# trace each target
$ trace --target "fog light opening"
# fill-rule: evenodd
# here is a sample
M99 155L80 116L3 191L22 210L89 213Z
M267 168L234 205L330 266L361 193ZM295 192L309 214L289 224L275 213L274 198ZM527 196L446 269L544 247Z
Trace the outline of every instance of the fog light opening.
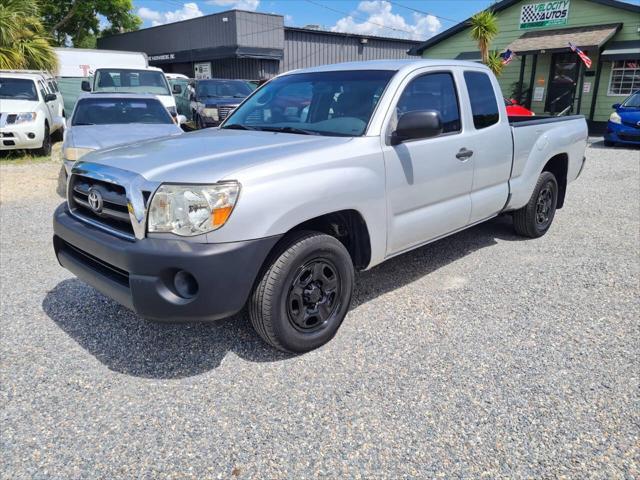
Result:
M188 299L193 298L197 294L198 290L198 284L194 276L184 270L180 270L175 274L173 283L176 293L183 298Z
M27 136L29 139L33 139L35 138L35 134L31 132L30 131L27 135Z

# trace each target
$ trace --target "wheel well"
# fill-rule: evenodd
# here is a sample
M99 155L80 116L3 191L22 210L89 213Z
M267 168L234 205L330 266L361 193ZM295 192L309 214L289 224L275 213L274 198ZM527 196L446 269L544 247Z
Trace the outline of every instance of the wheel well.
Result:
M568 164L568 155L565 153L559 154L551 158L544 166L543 171L547 171L553 173L558 183L559 190L558 195L557 208L559 209L563 207L566 192Z
M321 232L332 236L339 240L349 252L356 269L364 269L369 264L371 257L371 247L369 234L365 220L359 212L355 210L343 210L326 214L306 221L292 228L287 233L295 231L306 230L312 230Z

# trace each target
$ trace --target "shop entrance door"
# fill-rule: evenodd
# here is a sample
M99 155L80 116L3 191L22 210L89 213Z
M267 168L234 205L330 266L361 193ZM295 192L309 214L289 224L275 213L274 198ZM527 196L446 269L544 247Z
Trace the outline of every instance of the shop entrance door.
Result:
M579 70L579 57L574 53L556 53L552 55L548 88L548 92L545 107L545 111L555 114L560 113L571 105L570 113L573 108L573 100L578 79Z

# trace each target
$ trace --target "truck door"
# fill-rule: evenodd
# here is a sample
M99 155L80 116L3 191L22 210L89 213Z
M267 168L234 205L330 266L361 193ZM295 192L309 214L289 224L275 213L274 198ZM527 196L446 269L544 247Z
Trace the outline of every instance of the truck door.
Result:
M48 93L50 93L47 87L43 81L38 80L38 84L42 98L43 102L46 106L47 112L48 112L48 116L50 128L53 128L52 121L56 114L55 111L55 100L46 101L45 98Z
M453 71L440 69L436 71L422 70L411 74L404 82L389 114L385 130L386 134L383 146L387 178L388 223L387 255L391 255L434 239L466 226L469 220L471 208L470 194L473 175L473 158L468 156L465 149L469 148L463 129L458 87ZM390 146L389 135L394 130L399 118L408 112L417 110L435 110L439 112L443 126L443 132L438 136L408 141Z
M473 151L474 174L471 195L472 209L470 223L475 223L495 215L505 206L509 192L509 184L513 155L513 142L504 104L499 86L492 79L486 70L465 70L463 74L470 106L467 110L469 128L464 133Z

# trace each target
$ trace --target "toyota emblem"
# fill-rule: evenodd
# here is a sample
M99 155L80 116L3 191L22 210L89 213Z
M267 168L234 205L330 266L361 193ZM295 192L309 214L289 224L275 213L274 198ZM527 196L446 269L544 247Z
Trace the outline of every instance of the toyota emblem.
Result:
M103 204L103 198L101 194L97 189L91 188L88 193L88 202L89 206L93 212L98 213L102 212Z

